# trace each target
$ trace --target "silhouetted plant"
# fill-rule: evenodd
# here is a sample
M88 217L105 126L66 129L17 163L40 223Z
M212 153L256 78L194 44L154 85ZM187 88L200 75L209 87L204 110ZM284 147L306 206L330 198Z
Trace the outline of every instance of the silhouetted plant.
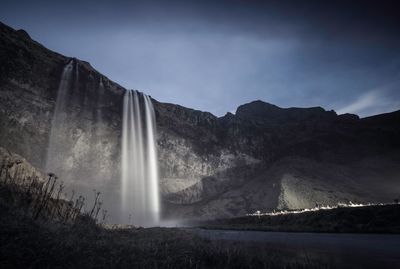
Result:
M68 221L72 215L74 211L75 207L74 206L73 200L75 195L75 190L72 190L71 192L71 196L68 203L69 205L65 211L65 214L63 220L64 218L64 223Z
M74 220L82 211L82 209L85 203L85 197L84 197L81 195L76 199L73 211L71 215L71 218Z
M100 192L97 192L95 189L93 190L94 194L95 197L93 206L89 214L89 217L93 218L94 217L93 213L94 215L95 210L98 205L99 201Z
M60 216L62 214L60 213L64 204L65 203L60 203L60 197L63 190L65 186L64 186L63 182L61 182L58 187L57 195L56 196L53 211L51 218L54 218L55 216L55 214L57 211ZM61 206L61 210L60 208Z
M44 182L33 171L31 175L27 176L23 167L19 165L22 161L10 161L6 159L1 163L0 170L0 183L7 187L11 200L18 204L23 210L25 216L29 215L36 221L40 216L47 220L57 220L64 223L75 222L78 217L81 218L85 216L91 219L95 223L99 217L100 212L102 212L101 222L105 221L108 215L106 210L101 211L102 203L99 198L100 192L94 190L95 198L93 206L89 212L86 211L85 197L81 195L74 202L75 192L73 189L69 201L62 199L62 194L65 187L64 183L57 184L58 180L57 176L53 173L49 173Z
M57 181L57 177L53 173L49 173L48 175L48 179L45 185L44 190L44 191L40 193L40 195L37 200L36 207L34 211L33 218L36 219L38 218L43 210L43 209L47 208L48 203L54 191L55 186Z
M106 220L108 211L104 209L103 208L102 213L101 224L104 224Z
M96 208L96 212L94 218L96 220L97 220L100 209L101 211L102 202L99 201Z

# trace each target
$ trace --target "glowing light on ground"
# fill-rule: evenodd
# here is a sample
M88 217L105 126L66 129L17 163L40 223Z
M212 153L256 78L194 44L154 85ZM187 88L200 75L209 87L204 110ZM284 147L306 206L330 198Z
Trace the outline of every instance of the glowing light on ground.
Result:
M269 212L262 213L261 211L257 211L253 213L247 214L247 216L273 216L291 214L299 214L308 212L312 212L326 210L330 210L340 208L360 207L373 206L381 206L386 205L388 204L380 203L368 203L364 204L360 203L354 203L350 201L349 203L338 203L337 205L331 206L328 205L324 206L317 206L312 208L308 208L295 210L283 210L279 211Z

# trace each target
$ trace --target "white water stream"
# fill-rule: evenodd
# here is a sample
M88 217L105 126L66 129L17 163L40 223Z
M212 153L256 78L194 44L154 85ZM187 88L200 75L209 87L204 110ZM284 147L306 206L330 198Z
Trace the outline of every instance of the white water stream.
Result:
M122 146L122 182L121 186L122 206L123 213L130 224L138 225L143 227L156 226L159 224L159 213L160 209L159 202L158 178L157 155L155 141L155 122L154 109L150 98L146 95L133 90L129 90L125 92L123 107Z

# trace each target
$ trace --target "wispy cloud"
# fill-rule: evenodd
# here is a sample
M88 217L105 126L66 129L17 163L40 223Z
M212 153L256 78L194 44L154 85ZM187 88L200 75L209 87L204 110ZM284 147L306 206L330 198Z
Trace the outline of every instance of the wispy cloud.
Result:
M351 113L352 113L356 114L361 112L376 105L377 100L382 98L378 92L374 91L370 91L362 95L350 104L343 107L337 111L338 114Z
M400 87L397 83L391 83L375 89L369 91L363 94L349 104L337 110L337 114L351 113L356 114L362 117L365 116L382 113L394 111L400 109L400 101L393 97L391 93L396 88Z

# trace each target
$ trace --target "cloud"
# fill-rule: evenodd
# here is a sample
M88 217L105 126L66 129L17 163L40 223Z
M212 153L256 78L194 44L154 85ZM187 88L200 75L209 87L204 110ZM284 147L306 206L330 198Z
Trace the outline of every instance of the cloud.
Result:
M361 112L376 105L376 101L380 99L379 93L375 91L371 91L364 94L355 100L355 101L348 105L342 108L337 111L338 114L351 113L356 114Z
M351 103L337 110L338 114L350 113L359 115L363 117L364 116L395 111L400 109L400 101L392 96L391 92L395 89L399 87L399 84L391 84L382 86L382 87L371 90L363 94Z
M159 101L175 103L221 116L244 103L259 99L284 107L300 107L321 106L327 109L340 108L339 112L358 113L363 116L399 109L400 95L400 82L389 90L373 89L378 85L383 85L400 77L400 38L399 29L400 17L387 1L379 4L372 0L332 1L328 4L317 0L309 0L307 4L292 0L275 1L263 0L246 1L240 0L207 0L195 1L173 0L168 1L150 0L118 0L111 2L106 0L64 1L36 0L2 0L0 20L15 28L23 28L36 40L52 50L90 62L100 72L127 88L140 89Z

